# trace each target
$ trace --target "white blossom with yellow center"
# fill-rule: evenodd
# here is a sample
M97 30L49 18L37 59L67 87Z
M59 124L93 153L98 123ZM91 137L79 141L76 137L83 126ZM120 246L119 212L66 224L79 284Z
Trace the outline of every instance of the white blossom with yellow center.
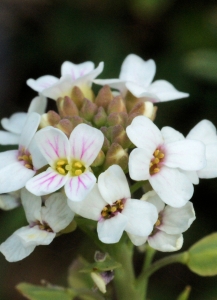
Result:
M30 192L38 196L49 194L59 189L64 186L65 192L68 198L73 201L80 201L84 199L93 187L96 181L96 176L90 171L90 166L97 156L102 146L104 139L104 137L101 131L85 124L79 124L72 132L69 139L67 137L63 132L58 129L49 126L37 132L35 139L40 150L50 167L45 171L35 176L27 182L26 187Z
M186 204L186 202L193 196L193 185L186 174L181 170L188 171L197 171L201 169L206 165L205 146L201 141L182 139L177 140L177 131L169 127L165 127L160 131L152 121L144 116L138 116L132 121L131 125L127 127L126 131L129 138L138 148L134 149L130 154L129 159L129 173L131 178L136 181L149 180L152 187L165 203L174 207L180 207ZM174 141L174 134L176 140Z

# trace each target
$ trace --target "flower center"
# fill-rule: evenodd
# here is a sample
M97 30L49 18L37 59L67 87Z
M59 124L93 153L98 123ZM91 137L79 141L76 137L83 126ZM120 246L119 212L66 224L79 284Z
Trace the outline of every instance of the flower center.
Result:
M68 173L69 169L69 165L67 159L59 159L56 164L56 171L62 175L66 175Z
M24 149L26 148L21 148L19 151L18 159L19 161L23 161L25 167L29 169L33 170L32 158L30 153L28 152L29 151Z
M85 172L86 169L84 165L79 161L73 161L70 171L71 171L72 176L78 176Z
M36 223L39 227L40 230L43 230L49 232L53 232L53 231L47 223L40 223L40 221L37 221Z
M124 208L124 204L123 200L118 200L111 205L106 205L101 212L101 216L105 219L110 219L108 218L114 217L119 211L119 213L122 212L123 208Z
M158 173L160 170L160 164L162 161L165 155L161 150L158 149L157 148L153 154L154 158L152 159L150 163L150 167L149 169L150 175L152 175Z

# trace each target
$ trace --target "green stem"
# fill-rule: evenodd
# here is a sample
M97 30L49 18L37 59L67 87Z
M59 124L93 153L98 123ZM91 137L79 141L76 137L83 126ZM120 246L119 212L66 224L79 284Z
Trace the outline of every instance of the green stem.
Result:
M130 188L131 194L132 194L136 191L141 187L143 186L146 181L138 181L134 183Z

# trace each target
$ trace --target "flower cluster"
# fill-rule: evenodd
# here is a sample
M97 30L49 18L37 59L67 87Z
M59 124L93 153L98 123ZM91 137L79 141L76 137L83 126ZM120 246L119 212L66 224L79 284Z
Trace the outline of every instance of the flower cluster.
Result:
M48 75L27 80L27 84L40 94L32 100L27 113L17 113L8 118L1 119L2 127L7 131L0 131L0 144L17 144L19 148L0 153L0 207L7 210L22 205L29 225L16 230L7 240L0 245L0 250L8 261L18 261L29 255L37 245L47 245L71 223L82 217L96 221L96 230L99 240L106 244L118 243L125 231L134 245L139 246L147 242L152 247L160 251L175 251L181 248L183 243L183 232L187 230L195 219L193 204L189 201L193 195L194 185L199 183L199 178L210 178L217 177L217 142L216 129L211 122L204 120L195 126L185 138L181 133L170 127L163 127L160 131L154 122L157 110L155 103L183 98L189 95L175 89L172 84L164 80L152 81L157 69L153 60L145 61L133 53L123 61L119 79L94 79L103 71L102 61L96 69L91 61L76 65L70 62L64 62L61 68L61 78ZM57 111L45 112L47 97L56 101ZM96 96L92 89L92 83L103 85ZM136 199L132 193L138 188L142 193L140 199Z

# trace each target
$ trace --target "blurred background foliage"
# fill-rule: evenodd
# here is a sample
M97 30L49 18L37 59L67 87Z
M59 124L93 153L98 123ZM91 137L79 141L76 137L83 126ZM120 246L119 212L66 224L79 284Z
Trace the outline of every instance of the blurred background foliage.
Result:
M122 61L130 53L134 53L146 60L153 57L158 67L155 79L165 79L172 83L178 90L191 93L189 98L160 104L156 121L157 126L171 126L185 134L202 119L209 119L217 126L217 19L217 2L210 0L184 1L172 0L32 0L1 0L0 5L0 99L1 103L0 118L8 116L17 111L26 111L30 101L36 94L25 83L28 78L36 78L45 74L60 75L60 66L65 59L78 64L87 60L94 61L96 65L101 61L105 61L105 69L99 78L112 78L118 77ZM22 300L13 287L22 280L37 284L43 279L53 283L66 285L67 268L72 261L82 250L85 254L85 258L92 261L96 248L77 231L57 238L50 246L36 248L33 254L21 262L7 263L1 254L0 259L0 300ZM184 266L172 265L157 272L150 280L149 299L166 300L175 298L189 284L192 288L190 299L205 300L217 299L217 278L203 278L191 273ZM197 219L189 230L184 235L185 241L183 249L187 249L192 244L204 236L217 230L216 212L217 208L217 179L201 181L200 185L195 187L195 193L193 198ZM26 223L22 207L9 212L0 212L0 242L4 241L13 231ZM143 254L137 252L135 262L138 272ZM54 107L51 100L49 107Z

